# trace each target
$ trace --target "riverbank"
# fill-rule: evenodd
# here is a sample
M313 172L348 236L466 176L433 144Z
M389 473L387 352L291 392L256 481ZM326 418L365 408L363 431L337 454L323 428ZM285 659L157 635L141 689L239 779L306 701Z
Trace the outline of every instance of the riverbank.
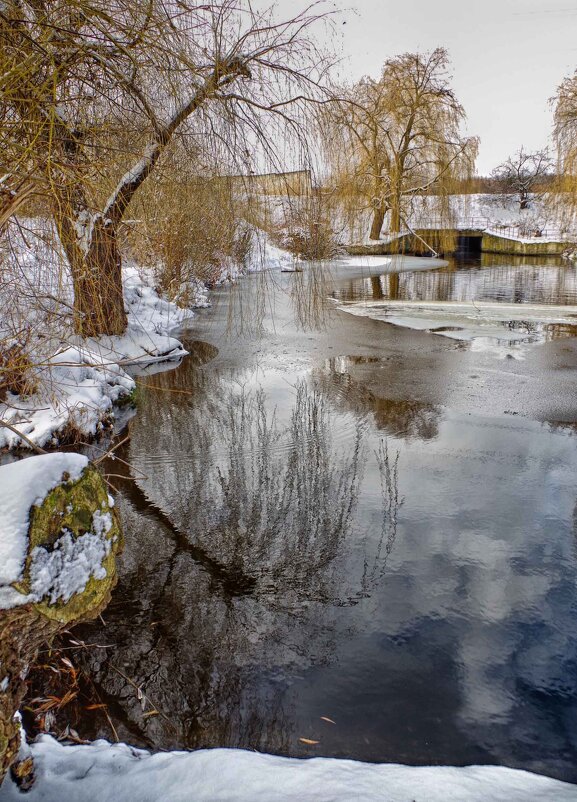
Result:
M0 400L0 450L54 448L92 439L113 426L121 406L130 405L135 389L134 376L156 364L178 364L187 353L177 336L180 328L195 315L195 310L209 306L206 288L199 280L187 288L188 307L183 308L161 296L155 287L154 271L125 261L122 272L124 298L128 321L124 335L84 339L73 333L71 313L73 299L72 282L67 265L51 238L53 234L45 220L26 221L26 233L11 239L12 257L5 262L6 278L0 286L0 335L6 343L3 349L8 389ZM263 231L252 229L252 240L246 267L230 264L223 265L220 285L235 281L245 273L294 263L293 257L271 245Z
M385 799L389 802L518 802L574 802L577 798L577 787L526 772L497 767L413 767L398 765L374 765L331 759L294 760L238 750L205 750L192 753L177 752L152 754L120 744L113 745L100 741L88 746L62 746L46 735L32 746L37 775L36 781L25 797L32 802L107 802L113 799L127 802L189 802L192 792L195 802L335 802L375 802ZM15 786L6 782L0 790L0 802L12 802L23 797Z

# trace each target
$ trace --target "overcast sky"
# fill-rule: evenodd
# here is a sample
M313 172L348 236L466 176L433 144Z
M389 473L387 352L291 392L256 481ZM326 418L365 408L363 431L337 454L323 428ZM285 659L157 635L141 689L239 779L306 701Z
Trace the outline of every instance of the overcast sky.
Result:
M577 0L567 0L397 0L338 0L334 6L355 8L356 12L344 12L336 44L346 60L340 70L354 80L365 74L377 76L384 60L390 56L407 51L428 50L441 45L448 49L452 60L455 91L467 111L469 132L481 137L478 173L485 174L523 144L530 149L542 148L547 144L551 129L552 115L548 102L562 78L577 69ZM279 0L279 7L286 15L302 5L294 0Z

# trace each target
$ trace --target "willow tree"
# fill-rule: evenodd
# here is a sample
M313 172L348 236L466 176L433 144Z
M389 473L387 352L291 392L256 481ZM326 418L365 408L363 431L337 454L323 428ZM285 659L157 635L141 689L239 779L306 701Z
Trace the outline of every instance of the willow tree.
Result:
M118 229L136 192L154 171L176 135L184 131L194 143L191 160L211 141L229 142L237 148L271 148L272 119L295 131L304 103L319 90L318 77L323 67L317 50L307 34L319 17L315 4L286 21L277 22L270 11L256 12L248 0L223 0L213 3L188 3L174 0L8 0L0 5L0 49L7 68L0 79L0 119L9 120L11 141L20 147L22 158L17 160L12 179L15 183L28 171L49 198L58 234L70 267L74 288L75 330L83 336L123 333L127 324L123 301Z
M329 140L337 146L329 148L329 154L339 183L345 194L360 195L373 210L370 239L379 239L385 218L388 212L390 232L399 232L408 219L411 199L428 193L440 198L447 196L455 182L472 175L477 151L477 139L462 136L461 128L465 120L465 113L450 84L448 55L446 49L438 48L428 54L408 53L387 60L378 79L366 77L351 88L341 93L342 99L335 103L327 116L334 135ZM448 204L442 204L437 213L447 210Z
M563 191L560 197L573 209L577 204L577 70L573 75L565 78L558 88L554 100L554 133L558 155L559 188Z

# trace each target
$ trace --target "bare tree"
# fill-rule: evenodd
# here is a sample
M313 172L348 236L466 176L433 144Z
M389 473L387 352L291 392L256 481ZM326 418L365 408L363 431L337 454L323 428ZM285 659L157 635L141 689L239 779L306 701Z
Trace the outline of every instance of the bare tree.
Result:
M547 149L527 153L522 146L519 151L493 170L492 175L499 183L503 193L517 195L520 211L528 209L532 198L536 195L546 179L552 175L553 161Z
M461 137L460 128L466 115L452 90L447 72L449 60L445 49L438 48L428 54L408 53L386 60L380 79L364 78L345 94L344 99L334 106L330 114L330 122L342 135L331 138L339 150L330 150L338 181L347 193L357 193L370 202L373 212L370 238L379 239L386 213L390 212L390 231L398 232L407 216L407 199L432 191L440 196L448 192L452 180L472 174L477 150L477 139Z
M74 287L76 331L84 336L122 333L126 326L122 289L118 229L137 190L150 177L177 132L185 134L194 145L190 155L195 158L209 140L227 143L231 151L258 147L271 151L271 124L263 121L265 115L284 125L288 133L298 131L300 109L317 93L324 63L307 34L319 17L315 3L285 22L276 22L271 11L255 12L249 2L185 3L173 0L9 0L0 6L0 48L4 67L0 115L19 154L9 179L19 184L25 175L32 174L39 190L49 198L60 241L70 266Z

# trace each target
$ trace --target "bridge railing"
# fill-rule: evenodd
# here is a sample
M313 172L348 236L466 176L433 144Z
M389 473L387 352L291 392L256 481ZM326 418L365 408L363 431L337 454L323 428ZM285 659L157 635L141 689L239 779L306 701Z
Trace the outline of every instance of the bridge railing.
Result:
M568 231L555 227L544 227L534 224L524 223L514 224L497 222L486 217L476 216L460 217L452 221L445 218L435 217L428 217L418 218L411 222L411 228L425 230L480 230L494 235L516 239L533 240L553 239L557 241L575 241L575 235Z
M448 229L463 230L472 229L479 230L483 230L489 227L491 221L486 217L462 217L451 219L436 217L426 217L416 218L410 221L412 228L423 229L431 229L444 230Z
M524 225L509 225L493 223L486 229L487 233L510 238L535 241L543 240L570 241L575 239L575 235L565 230L559 228Z

